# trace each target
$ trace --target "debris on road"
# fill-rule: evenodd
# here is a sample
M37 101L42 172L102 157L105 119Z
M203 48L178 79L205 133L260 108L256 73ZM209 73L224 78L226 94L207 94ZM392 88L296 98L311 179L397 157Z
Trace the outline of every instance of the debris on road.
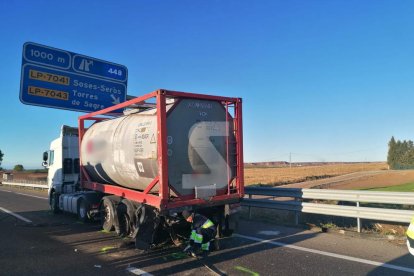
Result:
M250 270L250 269L240 266L235 266L234 269L247 273L252 276L259 276L260 274L256 272Z
M115 249L115 247L111 246L107 246L102 248L101 248L100 252L102 253L106 253L110 250Z

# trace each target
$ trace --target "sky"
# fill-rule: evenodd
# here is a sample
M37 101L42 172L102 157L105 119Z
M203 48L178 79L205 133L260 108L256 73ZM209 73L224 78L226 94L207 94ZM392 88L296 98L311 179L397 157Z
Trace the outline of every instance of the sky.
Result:
M387 144L392 135L399 139L414 139L413 123L414 79L414 1L382 1L327 0L301 1L192 0L60 1L14 1L0 0L0 94L0 150L4 153L3 168L10 168L19 163L28 168L39 168L43 152L58 135L62 124L76 126L79 112L25 105L19 101L19 95L23 44L29 41L125 65L128 69L128 95L138 96L161 88L174 90L243 98L244 152L245 162L289 160L291 154L292 162L307 161L385 161L387 154Z

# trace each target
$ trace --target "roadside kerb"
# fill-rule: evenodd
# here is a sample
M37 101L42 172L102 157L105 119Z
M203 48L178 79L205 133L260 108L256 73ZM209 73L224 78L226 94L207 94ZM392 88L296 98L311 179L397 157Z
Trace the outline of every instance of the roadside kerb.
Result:
M46 190L48 189L48 185L46 184L38 184L28 183L12 182L8 181L4 181L0 184L3 185L12 186L23 187L27 187L35 189L39 189Z

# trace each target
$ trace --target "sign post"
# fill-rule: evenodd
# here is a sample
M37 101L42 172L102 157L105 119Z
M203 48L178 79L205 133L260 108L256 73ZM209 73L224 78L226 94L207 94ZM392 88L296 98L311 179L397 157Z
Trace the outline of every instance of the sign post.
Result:
M54 48L33 43L28 42L23 45L23 53L21 79L20 94L20 101L25 104L84 112L93 112L125 101L127 93L127 78L128 72L126 67L121 65ZM121 109L114 113L122 113Z

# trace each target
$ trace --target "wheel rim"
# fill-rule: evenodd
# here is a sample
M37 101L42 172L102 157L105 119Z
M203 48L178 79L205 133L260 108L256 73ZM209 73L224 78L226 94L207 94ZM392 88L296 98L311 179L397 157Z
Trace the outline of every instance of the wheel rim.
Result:
M84 203L82 202L80 203L79 214L81 218L85 218L86 216L86 208Z
M55 193L53 193L51 197L51 202L50 200L51 204L51 209L54 210L55 208Z
M144 223L145 217L145 210L143 206L141 206L138 211L137 214L137 224L140 225Z
M125 226L126 235L130 235L131 233L129 216L126 214L124 214L124 218Z
M110 223L111 211L108 205L105 205L104 212L104 222L109 223Z

